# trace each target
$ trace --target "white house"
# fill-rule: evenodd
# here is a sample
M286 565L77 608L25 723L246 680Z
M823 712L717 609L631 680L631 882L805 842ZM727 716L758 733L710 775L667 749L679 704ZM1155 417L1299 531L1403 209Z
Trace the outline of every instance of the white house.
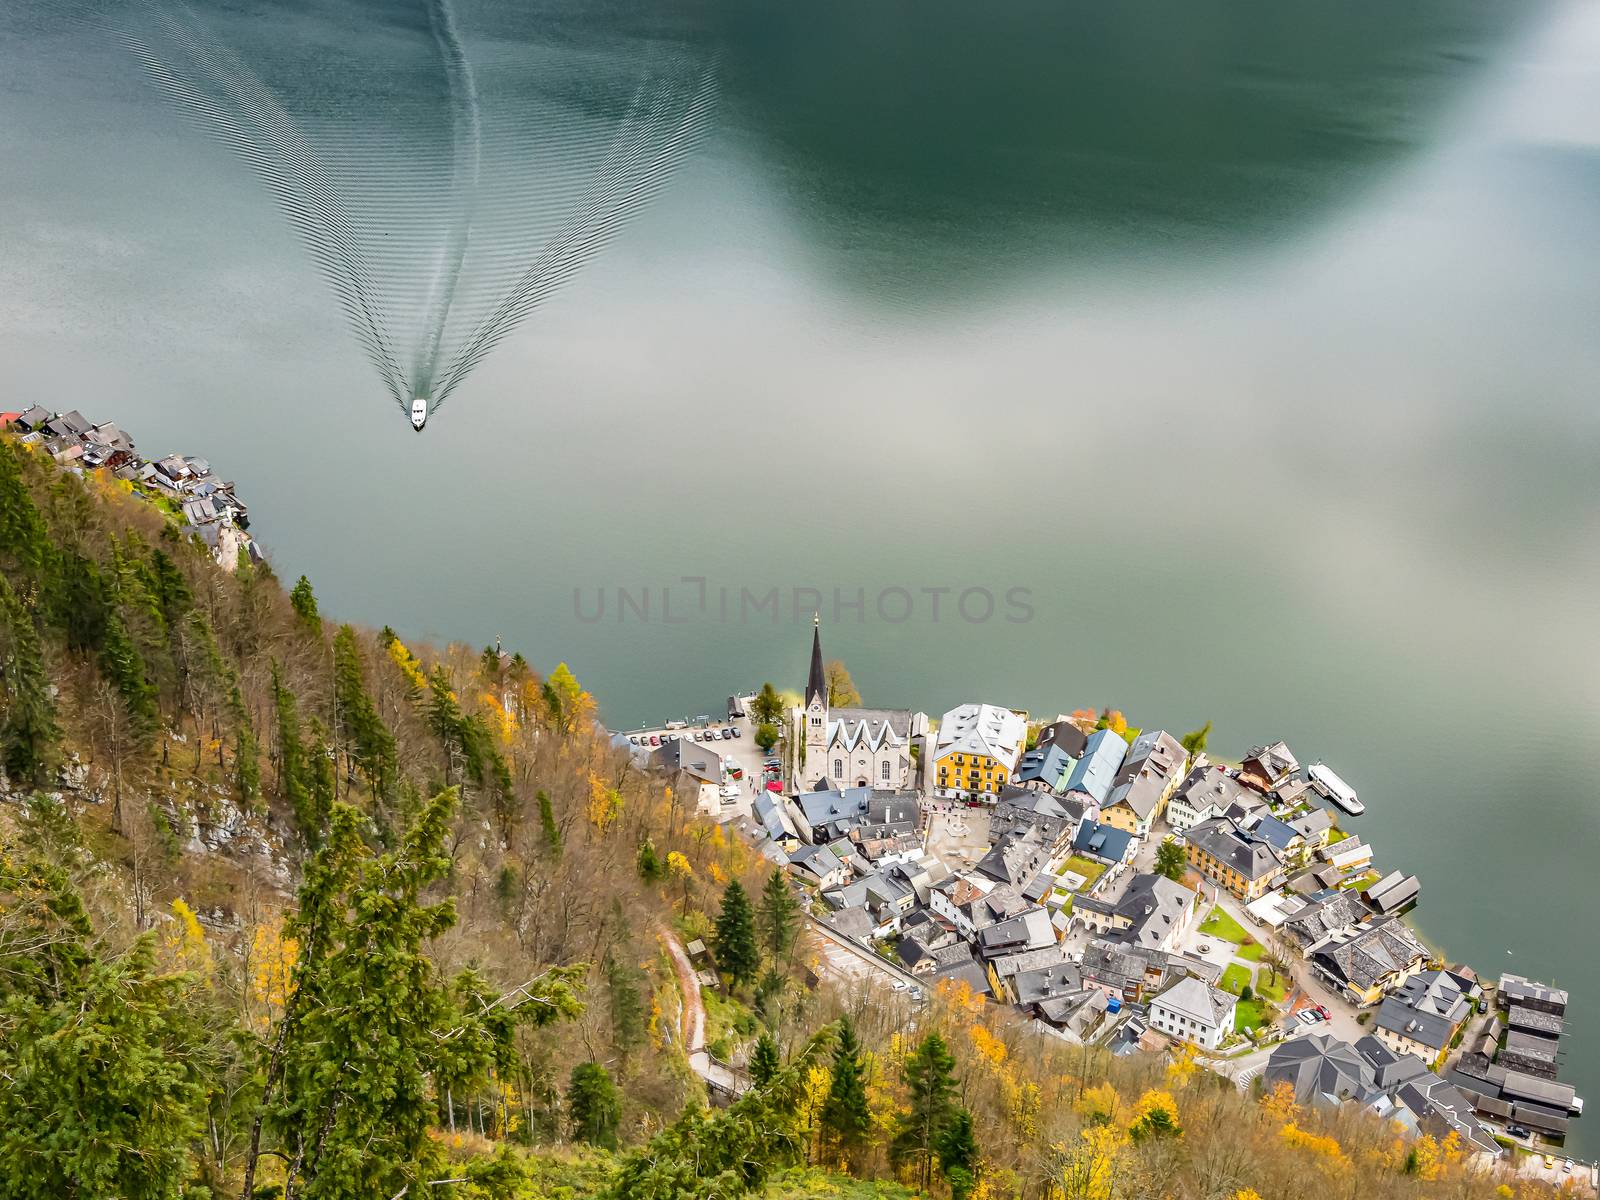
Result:
M1215 1049L1225 1035L1233 1031L1237 999L1233 994L1212 987L1190 975L1174 984L1149 1004L1149 1015L1151 1026L1171 1036L1207 1049Z

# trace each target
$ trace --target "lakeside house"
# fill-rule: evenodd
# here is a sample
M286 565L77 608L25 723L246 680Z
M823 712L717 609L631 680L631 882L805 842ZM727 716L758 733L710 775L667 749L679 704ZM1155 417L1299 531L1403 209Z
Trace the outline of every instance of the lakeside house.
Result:
M1020 759L1026 734L1026 723L1018 713L986 703L968 703L949 710L941 719L935 740L931 766L934 780L933 794L950 799L994 799L1008 783Z
M1238 778L1244 785L1264 794L1273 793L1289 783L1300 765L1285 742L1280 740L1269 745L1252 748L1241 763Z
M1430 954L1417 937L1398 919L1386 918L1356 928L1339 930L1308 948L1305 955L1317 974L1359 1008L1377 1004L1386 993L1396 990L1428 963Z
M1087 737L1084 752L1069 776L1064 790L1069 794L1080 793L1099 807L1106 802L1127 754L1128 744L1121 735L1109 729L1101 729Z
M1440 969L1420 972L1383 1000L1373 1022L1374 1035L1397 1054L1413 1054L1436 1068L1482 999L1482 990L1475 979L1459 972Z
M1162 815L1169 799L1181 782L1188 763L1188 755L1177 741L1164 731L1148 731L1140 735L1131 744L1101 809L1100 821L1141 837L1148 837L1154 821Z

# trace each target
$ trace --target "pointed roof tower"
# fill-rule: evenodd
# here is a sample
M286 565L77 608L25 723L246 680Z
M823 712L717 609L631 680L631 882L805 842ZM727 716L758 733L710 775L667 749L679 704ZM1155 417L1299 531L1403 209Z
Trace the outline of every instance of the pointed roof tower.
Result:
M804 700L806 707L810 707L813 697L819 696L825 708L828 702L828 687L820 643L820 613L814 615L814 634L809 677Z

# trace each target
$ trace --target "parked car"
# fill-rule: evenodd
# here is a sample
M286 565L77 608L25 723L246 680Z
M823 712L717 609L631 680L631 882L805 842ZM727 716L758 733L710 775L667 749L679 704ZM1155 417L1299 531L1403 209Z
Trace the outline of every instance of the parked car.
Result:
M1313 1025L1319 1022L1320 1018L1311 1010L1302 1010L1298 1015L1297 1019L1304 1025L1309 1026Z
M723 737L728 740L730 740L737 735L734 728L730 727L725 727L722 731Z
M661 742L660 738L656 735L651 735L649 739L649 744L653 746L659 746Z
M1329 1012L1323 1005L1316 1005L1315 1010L1319 1015L1321 1019L1326 1021L1331 1019Z
M733 738L742 738L742 732L735 726L731 731Z
M1506 1133L1510 1136L1516 1138L1526 1138L1531 1136L1531 1131L1523 1126L1512 1124L1506 1125Z

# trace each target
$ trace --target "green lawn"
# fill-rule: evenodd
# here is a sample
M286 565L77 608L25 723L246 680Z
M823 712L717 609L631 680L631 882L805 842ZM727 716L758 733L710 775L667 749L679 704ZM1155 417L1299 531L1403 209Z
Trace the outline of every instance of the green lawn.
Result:
M1339 885L1342 889L1353 890L1362 890L1379 881L1381 875L1375 870L1371 870L1365 874L1359 877L1345 881Z
M1248 935L1241 925L1220 907L1215 907L1200 927L1200 932L1205 935L1236 944L1242 943Z
M1240 994L1242 988L1252 983L1252 974L1250 969L1239 963L1230 963L1223 972L1219 985L1224 990L1236 995Z
M1079 856L1073 855L1067 859L1062 868L1062 872L1069 872L1084 877L1085 881L1083 886L1085 890L1092 887L1106 869L1104 865Z
M1236 955L1238 959L1253 963L1259 962L1265 953L1264 948L1258 943L1250 942L1239 948Z
M1258 972L1255 990L1262 997L1276 1004L1280 1004L1285 1000L1288 985L1286 976L1280 975L1273 982L1269 972L1262 971Z
M1236 1005L1235 1032L1243 1033L1247 1029L1258 1030L1269 1020L1269 1008L1264 1002L1252 999L1251 1001L1241 1001Z

